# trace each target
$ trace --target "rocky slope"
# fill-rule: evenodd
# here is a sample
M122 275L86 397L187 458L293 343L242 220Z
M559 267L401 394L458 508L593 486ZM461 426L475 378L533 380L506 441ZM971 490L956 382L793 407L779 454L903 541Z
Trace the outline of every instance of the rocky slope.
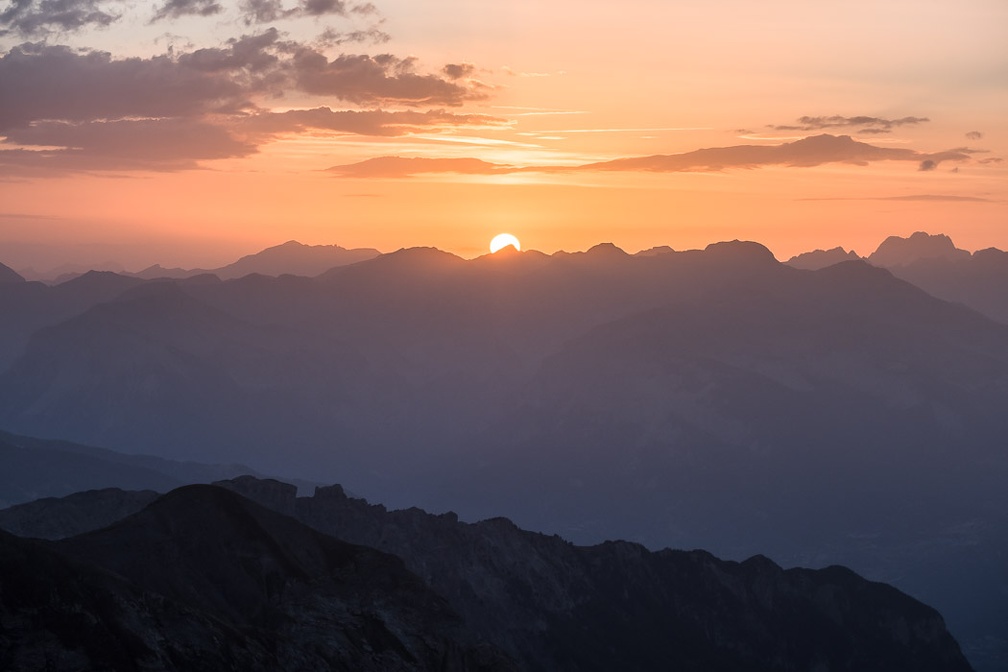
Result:
M579 548L561 539L524 531L502 518L466 525L453 514L431 515L417 509L392 511L346 496L339 486L318 489L314 497L298 499L293 485L245 477L217 484L249 496L271 508L292 513L315 529L399 556L418 579L410 579L389 556L338 541L218 488L194 486L175 491L109 528L65 540L54 547L65 556L110 570L186 609L235 627L251 641L234 649L262 664L260 646L274 652L277 669L301 669L307 664L371 670L376 659L388 669L427 669L448 659L458 669L507 669L509 658L522 670L696 669L701 670L971 670L937 612L883 584L870 583L846 569L785 570L760 555L741 563L722 561L703 551L650 551L624 541Z
M505 655L475 641L444 600L432 592L395 557L323 535L226 490L209 486L188 486L161 497L141 511L109 527L46 546L3 534L0 538L0 606L5 627L0 632L0 667L6 670L34 670L50 664L51 669L278 670L385 670L503 671L516 669Z

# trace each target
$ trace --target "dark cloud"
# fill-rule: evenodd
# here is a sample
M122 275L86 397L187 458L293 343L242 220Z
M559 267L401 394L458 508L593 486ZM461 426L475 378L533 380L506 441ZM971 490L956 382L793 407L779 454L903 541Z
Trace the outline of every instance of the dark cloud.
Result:
M248 25L255 23L263 23L275 21L286 15L281 0L243 0L238 4L245 17L245 23Z
M859 132L865 134L882 134L891 132L893 128L908 125L916 125L930 121L928 118L911 116L895 119L891 119L869 116L857 116L847 117L838 115L830 116L803 116L797 119L797 124L787 125L768 125L771 129L781 131L815 131L833 128L860 127Z
M88 26L106 27L120 17L107 8L108 3L103 0L12 0L9 7L0 13L0 34L17 33L26 36L42 35L55 31L72 32Z
M207 122L182 119L94 121L80 123L58 122L40 122L8 132L8 141L26 147L46 147L45 151L30 151L26 149L0 150L0 170L63 172L86 170L139 170L168 171L197 168L199 161L247 156L257 151L255 145L238 139L225 129Z
M295 87L309 94L333 96L353 103L367 105L378 104L437 105L457 106L467 101L484 99L487 95L478 88L468 87L435 75L425 75L415 72L415 58L399 58L388 53L375 56L342 54L331 60L319 51L303 48L294 56Z
M282 134L303 132L395 136L421 131L436 132L450 127L504 125L507 121L486 115L450 113L443 109L486 97L487 86L448 75L473 67L465 64L426 74L416 59L387 54L371 55L341 54L334 58L322 51L338 44L388 41L378 18L370 28L340 32L328 28L314 45L288 39L274 27L232 39L216 47L188 48L151 57L117 58L111 53L48 43L44 40L19 43L0 55L0 173L81 170L177 170L197 167L201 161L246 156ZM0 30L28 32L113 21L111 12L96 18L106 0L11 0L2 8ZM373 5L342 0L241 0L240 7L254 21L290 16L376 15ZM155 0L153 21L169 20L190 15L209 16L222 11L222 0ZM341 111L322 106L273 114L261 106L284 96L301 100L314 95L371 109Z
M475 66L467 63L463 63L459 64L448 64L443 67L442 72L451 79L456 80L470 75L475 70Z
M357 163L331 167L328 171L340 177L364 178L382 177L387 178L399 178L428 173L493 174L514 172L512 167L487 162L473 158L431 158L387 156L370 159Z
M965 137L972 140L979 140L983 138L984 134L978 131L972 131L965 133Z
M934 160L930 159L926 159L920 162L918 170L922 172L927 172L932 171L936 169L938 164Z
M347 12L345 4L342 0L301 0L300 4L300 8L303 13L310 16L320 16L330 14L345 16Z
M223 9L221 5L214 0L167 0L164 5L157 9L151 22L158 21L170 18L177 18L188 15L199 16L209 16L220 13Z
M80 121L129 117L168 117L197 115L217 110L247 107L250 85L239 81L228 72L214 72L190 66L169 57L114 59L106 52L78 52L67 47L26 43L12 49L0 59L0 101L0 132L36 120L57 120Z

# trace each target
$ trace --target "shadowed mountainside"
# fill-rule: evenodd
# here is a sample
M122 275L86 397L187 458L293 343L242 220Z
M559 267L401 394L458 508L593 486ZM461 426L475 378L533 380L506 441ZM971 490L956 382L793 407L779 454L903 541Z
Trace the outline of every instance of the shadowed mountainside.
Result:
M401 556L416 578L394 557L328 537L220 488L193 486L177 490L108 528L62 541L52 547L72 560L105 568L175 605L243 632L245 641L224 637L233 656L266 648L278 670L333 663L342 669L473 669L507 669L506 653L523 670L684 669L725 670L804 670L823 666L839 670L970 670L937 612L885 585L871 583L842 568L785 571L761 556L739 563L721 561L704 552L649 551L638 545L616 541L584 549L554 537L525 532L500 518L468 526L452 515L433 516L416 509L391 512L345 496L339 487L319 489L314 497L294 499L294 486L245 478L220 484L292 512L316 528L367 541ZM147 632L133 648L141 653L153 633ZM173 628L161 631L163 641L175 640ZM0 540L17 549L22 542L3 536Z
M116 669L206 669L300 670L305 669L372 670L515 670L503 655L473 642L449 607L393 556L333 539L217 487L189 486L163 496L138 513L104 529L46 546L0 535L6 636L0 647L5 670L30 670L43 656L57 669L97 668L115 658ZM84 632L76 631L76 623L87 623Z

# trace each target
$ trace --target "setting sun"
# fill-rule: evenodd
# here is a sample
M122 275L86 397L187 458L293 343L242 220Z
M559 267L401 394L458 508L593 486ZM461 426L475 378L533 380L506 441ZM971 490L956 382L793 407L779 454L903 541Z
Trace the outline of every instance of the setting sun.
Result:
M495 253L506 247L511 246L520 251L521 249L520 242L514 235L507 233L501 233L493 238L490 243L490 249L491 253Z

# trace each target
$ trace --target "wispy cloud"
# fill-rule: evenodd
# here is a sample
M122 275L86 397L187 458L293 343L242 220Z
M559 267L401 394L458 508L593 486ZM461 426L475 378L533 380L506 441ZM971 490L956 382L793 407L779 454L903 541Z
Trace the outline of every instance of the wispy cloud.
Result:
M798 201L908 201L931 202L984 202L982 203L995 202L990 199L981 197L956 195L938 194L911 194L913 195L857 197L809 198L794 199Z
M388 156L375 158L352 164L330 167L327 171L339 177L364 178L396 178L435 173L453 173L471 175L499 174L513 172L510 166L495 164L472 158L433 158Z
M583 169L658 172L714 171L732 168L752 168L775 165L810 167L831 163L843 163L863 165L879 161L931 161L936 165L943 161L964 161L970 158L970 150L958 149L934 153L924 153L908 148L882 147L854 140L849 136L822 134L778 145L743 145L701 149L681 154L648 156L615 160L587 165Z
M0 35L12 33L28 36L45 35L54 31L73 32L86 27L106 27L121 18L114 3L103 0L12 0L9 6L0 13Z
M160 21L171 18L177 18L188 15L193 16L209 16L220 13L223 9L221 5L215 0L168 0L161 7L157 9L152 21Z
M795 124L769 125L767 127L777 131L801 131L806 132L839 128L859 128L858 132L862 134L884 134L889 133L895 128L903 126L914 126L930 121L930 118L910 116L892 119L870 116L850 116L833 115L829 116L803 116L798 118Z
M469 166L475 168L478 174L528 172L562 173L584 171L655 172L707 172L734 169L751 169L768 166L812 167L833 163L864 165L879 161L902 161L920 164L929 162L935 166L944 161L968 161L976 151L964 148L928 153L906 148L881 147L854 140L850 137L824 134L778 145L743 145L701 149L680 154L634 157L577 165L546 165L516 166L483 162L467 163L476 159L455 159L453 164L434 159L420 160L384 157L367 161L367 176L397 177L440 172L464 173ZM359 176L354 167L361 164L334 167L334 172L347 177ZM380 172L385 167L389 168L387 175Z

